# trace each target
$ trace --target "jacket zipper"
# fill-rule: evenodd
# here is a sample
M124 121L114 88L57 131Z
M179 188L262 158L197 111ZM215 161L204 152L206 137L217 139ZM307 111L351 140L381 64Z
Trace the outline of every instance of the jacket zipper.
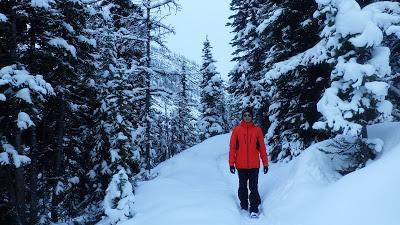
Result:
M246 140L247 144L246 143L247 151L247 161L248 167L248 169L250 164L249 163L249 150L248 146L249 144L248 140ZM248 126L246 126L246 135L245 139L249 138L248 137Z

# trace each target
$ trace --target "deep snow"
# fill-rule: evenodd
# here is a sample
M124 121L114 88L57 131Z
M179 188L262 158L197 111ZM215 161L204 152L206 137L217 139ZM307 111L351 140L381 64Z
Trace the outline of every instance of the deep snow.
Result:
M177 156L159 165L154 171L160 174L153 180L139 183L136 190L135 217L121 224L128 225L225 225L248 224L294 225L400 225L400 171L399 167L400 157L400 123L387 123L373 126L369 128L369 135L373 138L379 137L386 142L383 152L376 160L371 162L364 168L342 177L333 170L333 164L327 156L316 149L320 144L313 145L298 157L288 163L271 164L269 172L266 176L260 172L259 179L259 190L262 200L262 212L259 219L251 219L245 214L239 211L237 195L238 180L237 175L230 174L228 164L228 145L230 134L221 135L209 139L183 152Z

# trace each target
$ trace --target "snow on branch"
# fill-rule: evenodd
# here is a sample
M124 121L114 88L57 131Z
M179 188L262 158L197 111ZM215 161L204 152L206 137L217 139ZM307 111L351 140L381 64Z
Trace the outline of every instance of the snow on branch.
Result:
M169 5L167 4L172 4L176 7L179 5L176 2L176 0L164 0L157 2L153 3L149 3L151 4L147 7L151 9L162 7L161 6Z
M0 22L6 22L8 19L4 14L0 13Z
M283 14L283 10L282 8L278 8L278 9L273 10L270 16L266 17L268 18L262 22L256 29L256 30L258 33L262 33L267 27L277 20Z
M159 21L153 21L153 25L156 25L159 29L163 29L166 30L166 33L170 33L175 34L175 31L173 27L168 25L166 25L162 23Z
M0 153L0 164L1 166L6 165L13 165L17 168L24 165L29 164L31 161L29 157L23 155L19 155L17 151L15 149L11 144L5 143L2 140L1 143L1 147L3 150L4 151Z
M329 59L329 57L327 54L327 46L326 48L327 40L322 40L313 47L304 52L299 54L292 57L287 60L274 64L273 68L266 73L263 81L270 82L274 79L278 79L282 75L291 71L295 69L299 66L305 66L322 63Z
M70 52L73 57L76 58L76 48L72 45L68 44L66 40L62 38L56 37L58 38L54 38L49 41L49 44L54 46L57 47L61 47L65 49Z
M25 130L32 126L36 126L35 125L28 114L24 112L20 112L18 115L17 125L19 129L24 130Z
M336 0L326 1L318 0L320 13L326 13L325 27L322 35L327 41L326 49L330 49L330 63L334 66L330 75L331 83L317 104L318 111L323 115L322 119L313 125L313 129L329 129L347 135L358 136L362 134L363 127L369 122L377 122L390 119L393 106L386 98L389 84L385 82L392 72L389 64L390 50L383 41L384 34L395 33L396 28L400 23L400 3L386 2L373 3L363 8L354 0ZM353 49L364 49L369 52L369 59L359 60L363 56ZM353 47L348 49L345 42ZM373 112L376 116L371 119Z
M334 32L344 37L348 35L357 35L350 39L351 43L357 47L379 45L382 41L382 32L379 28L383 29L387 35L395 34L400 38L400 7L400 3L386 1L373 3L367 6L362 9L353 5L354 1L344 1L340 0L334 1L317 1L322 9L325 4L334 4L339 10ZM284 61L274 64L272 69L265 73L265 81L270 82L271 80L279 78L279 76L295 69L299 66L305 66L327 62L334 59L327 54L338 42L336 34L328 34L334 30L325 29L320 36L324 38L312 48L304 52L294 56Z
M53 3L53 4L55 3L54 0L32 0L31 3L32 7L45 8L47 9L50 8L50 4Z
M19 68L15 65L10 65L0 69L0 87L6 85L16 88L22 88L26 87L30 89L29 93L33 92L41 98L44 97L41 95L50 95L54 94L54 91L50 84L45 81L41 75L31 75L28 71L23 68ZM19 92L19 98L27 100L31 98L27 96L23 96L23 93ZM29 100L28 103L32 103Z

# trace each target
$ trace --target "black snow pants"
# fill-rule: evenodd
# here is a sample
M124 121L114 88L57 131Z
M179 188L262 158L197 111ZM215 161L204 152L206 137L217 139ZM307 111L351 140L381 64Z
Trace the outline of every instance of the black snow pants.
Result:
M241 208L247 210L249 202L250 202L250 212L254 212L258 213L258 207L261 202L260 196L258 190L258 180L259 168L254 168L256 169L238 169L239 183L238 195L240 202ZM249 183L250 195L249 197L247 183Z

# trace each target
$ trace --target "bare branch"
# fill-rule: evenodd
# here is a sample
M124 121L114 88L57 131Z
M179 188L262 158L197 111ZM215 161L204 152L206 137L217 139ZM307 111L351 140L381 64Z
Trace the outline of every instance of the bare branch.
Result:
M395 111L392 111L392 116L393 116L400 120L400 113Z
M400 97L400 89L399 89L396 87L392 85L390 85L389 90L391 91L399 97Z

